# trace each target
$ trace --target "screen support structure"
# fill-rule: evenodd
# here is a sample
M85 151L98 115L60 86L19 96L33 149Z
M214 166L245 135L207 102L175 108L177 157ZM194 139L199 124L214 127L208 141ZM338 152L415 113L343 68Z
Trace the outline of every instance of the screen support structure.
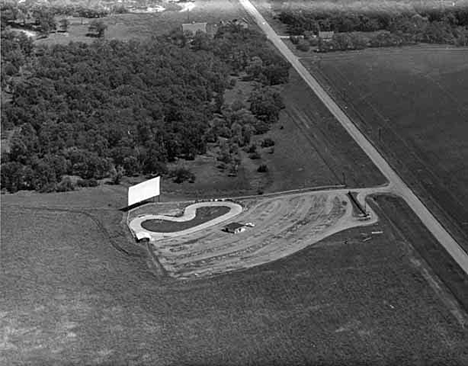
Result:
M128 206L132 206L141 202L152 199L154 203L157 196L160 203L160 177L157 177L129 187L128 192Z

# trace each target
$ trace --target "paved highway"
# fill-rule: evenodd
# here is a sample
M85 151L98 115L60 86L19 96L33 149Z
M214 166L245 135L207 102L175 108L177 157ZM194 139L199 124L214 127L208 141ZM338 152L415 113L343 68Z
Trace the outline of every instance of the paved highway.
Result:
M253 5L249 0L239 0L244 9L254 18L266 35L292 65L299 74L362 149L388 180L393 192L402 197L412 209L426 227L460 266L468 275L468 255L445 229L414 193L405 183L398 174L387 162L384 158L360 131L320 85L288 47L283 42L273 29Z

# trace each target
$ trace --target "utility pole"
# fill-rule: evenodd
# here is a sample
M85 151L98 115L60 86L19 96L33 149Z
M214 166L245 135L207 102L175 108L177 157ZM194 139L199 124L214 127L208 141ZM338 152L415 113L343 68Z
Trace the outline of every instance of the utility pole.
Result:
M345 172L342 172L342 177L343 185L346 186L346 177Z

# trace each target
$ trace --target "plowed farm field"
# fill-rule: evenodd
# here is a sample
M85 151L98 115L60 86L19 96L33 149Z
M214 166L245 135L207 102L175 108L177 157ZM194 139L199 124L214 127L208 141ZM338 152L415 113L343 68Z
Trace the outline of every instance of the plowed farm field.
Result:
M341 103L349 115L378 147L429 207L453 233L461 244L468 248L468 131L468 48L450 48L435 46L417 46L412 47L333 53L302 59L303 63L328 86L331 94Z

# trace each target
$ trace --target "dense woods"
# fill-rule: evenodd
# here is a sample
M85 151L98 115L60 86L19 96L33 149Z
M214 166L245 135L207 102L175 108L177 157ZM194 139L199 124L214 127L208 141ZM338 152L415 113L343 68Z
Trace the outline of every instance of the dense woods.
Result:
M263 36L251 30L229 25L221 27L214 39L202 33L194 35L174 31L162 37L145 42L130 42L98 40L91 44L77 43L47 47L34 47L24 35L6 30L2 31L2 87L11 94L11 101L2 107L2 131L15 130L10 142L10 152L2 155L1 186L11 192L23 189L34 189L42 192L73 189L70 179L61 179L67 175L80 176L79 186L96 186L97 180L108 177L117 183L122 175L149 174L168 174L166 164L179 158L190 159L206 151L207 144L221 136L229 138L229 146L244 146L249 143L252 134L266 132L271 124L277 120L279 111L283 106L280 97L270 87L288 80L288 65L267 44ZM224 105L223 94L232 81L232 76L241 74L247 79L258 82L248 107L242 103L230 106ZM195 178L183 171L169 172L177 181Z
M368 47L382 47L418 43L416 42L451 44L462 46L468 45L468 9L462 7L446 8L425 8L401 11L396 10L392 12L376 11L348 12L333 10L312 11L292 9L282 11L277 17L286 24L291 35L304 35L307 40L311 40L311 46L317 46L321 51L357 49ZM310 35L320 31L335 31L335 36L331 42L322 43L318 40L314 40ZM300 47L305 48L303 41Z

